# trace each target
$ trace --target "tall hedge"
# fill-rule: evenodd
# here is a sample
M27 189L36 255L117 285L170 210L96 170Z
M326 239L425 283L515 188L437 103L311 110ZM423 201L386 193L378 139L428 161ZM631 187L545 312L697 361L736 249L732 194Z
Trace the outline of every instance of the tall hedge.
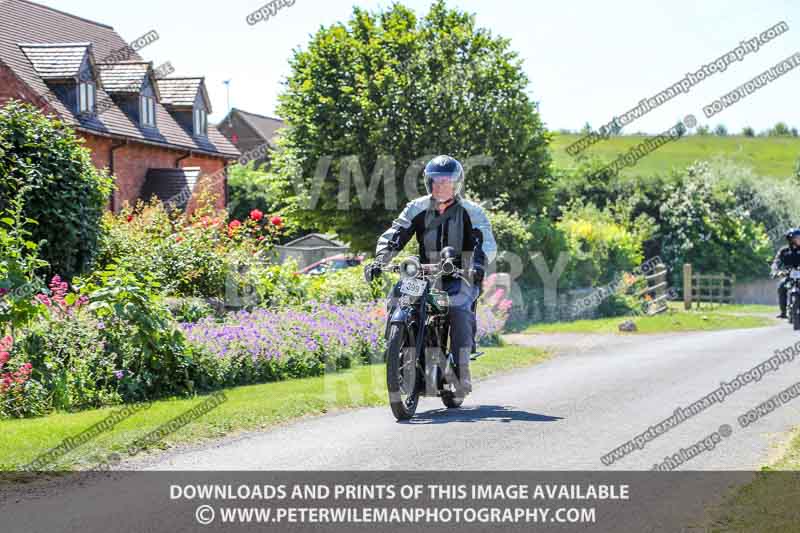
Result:
M31 228L33 241L45 241L41 250L41 257L50 263L50 274L57 273L67 278L83 271L96 252L100 219L112 190L112 178L104 171L97 170L93 165L88 151L70 127L58 120L51 119L32 106L12 100L0 109L0 210L4 209L24 184L31 188L24 196L23 215L38 222Z

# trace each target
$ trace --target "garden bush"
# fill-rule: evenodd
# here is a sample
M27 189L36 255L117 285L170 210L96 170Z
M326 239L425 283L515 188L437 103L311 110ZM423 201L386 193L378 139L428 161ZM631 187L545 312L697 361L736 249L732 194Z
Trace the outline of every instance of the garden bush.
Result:
M82 146L82 142L67 124L46 117L33 106L12 100L0 109L0 211L8 208L11 201L21 190L25 190L22 215L39 223L31 229L33 242L44 241L40 257L48 263L49 272L58 273L69 278L84 271L96 254L100 229L99 220L106 207L112 188L112 178L104 171L97 170L92 163L89 150Z
M769 243L763 223L752 217L749 210L743 209L729 182L718 179L712 166L706 163L700 163L688 168L678 183L667 189L661 208L660 231L658 237L661 243L662 256L666 263L672 267L672 285L681 286L682 264L691 263L697 272L735 274L740 280L768 274L769 261L774 253Z
M11 200L7 212L0 211L0 335L4 334L7 328L13 335L16 328L23 326L42 311L41 306L32 297L43 286L36 273L38 269L48 264L38 258L39 245L29 240L31 233L27 228L36 221L23 218L22 212L24 188Z
M227 222L227 213L212 209L213 197L204 197L199 208L190 216L167 209L157 198L147 203L139 202L132 208L126 207L116 215L107 212L103 219L104 230L101 242L101 252L95 264L100 267L111 262L119 262L141 279L148 276L160 284L162 293L177 297L234 298L246 294L251 287L255 287L267 264L271 249L281 230L283 219L279 217L268 217L258 210L252 210L244 222L237 219Z

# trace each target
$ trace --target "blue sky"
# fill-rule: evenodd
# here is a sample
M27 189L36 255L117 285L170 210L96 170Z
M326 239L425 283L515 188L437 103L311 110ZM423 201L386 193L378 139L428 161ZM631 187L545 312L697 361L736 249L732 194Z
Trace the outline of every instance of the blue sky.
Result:
M449 4L475 14L479 25L511 40L530 79L529 93L540 105L541 116L549 128L580 128L587 121L595 128L692 72L781 20L789 24L789 31L717 74L629 125L624 132L644 131L651 133L663 131L690 112L702 123L724 123L734 133L747 124L760 131L781 120L800 128L800 69L795 70L706 121L701 108L800 49L800 2L785 0L732 1L716 0L617 0L604 2L585 0L450 0ZM38 0L45 5L113 26L128 41L155 29L161 39L143 50L142 55L157 65L169 59L176 69L175 75L205 75L214 110L211 121L219 121L227 111L226 92L222 80L231 79L231 106L273 116L293 48L303 47L318 27L349 19L353 5L378 10L391 2L366 0L297 0L293 6L280 9L276 16L252 26L246 22L246 16L265 4L262 0L140 0L133 2L98 0ZM427 12L430 0L407 0L403 3L421 13Z

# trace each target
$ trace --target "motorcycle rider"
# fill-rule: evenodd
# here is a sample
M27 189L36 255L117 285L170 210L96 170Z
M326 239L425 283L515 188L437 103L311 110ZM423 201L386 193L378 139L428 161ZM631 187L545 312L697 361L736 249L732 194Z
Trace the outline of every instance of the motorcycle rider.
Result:
M450 295L449 321L451 351L457 359L460 383L456 385L458 393L465 395L471 392L471 379L469 367L470 353L474 348L476 321L473 305L478 297L486 269L496 256L496 245L489 220L482 207L463 198L464 170L459 161L449 155L440 155L428 162L423 173L427 195L409 202L399 216L378 240L375 261L365 266L364 276L370 282L381 273L382 269L415 235L419 246L419 256L424 263L439 263L439 251L451 245L456 251L455 265L466 270L470 285L463 283L461 279L452 276L443 278L442 288Z
M786 270L795 267L800 267L800 228L792 228L785 235L788 245L781 248L777 253L772 263L771 272L773 278L781 277L778 289L780 313L776 318L787 318L787 290L786 285L787 275Z

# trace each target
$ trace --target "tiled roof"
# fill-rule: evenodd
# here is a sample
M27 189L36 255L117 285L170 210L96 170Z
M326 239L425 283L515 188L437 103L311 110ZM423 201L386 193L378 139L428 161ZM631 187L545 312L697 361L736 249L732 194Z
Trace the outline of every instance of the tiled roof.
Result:
M137 121L115 105L96 117L79 116L75 110L65 105L50 88L20 47L20 43L54 44L92 42L92 54L96 60L101 61L128 45L111 27L89 21L25 0L5 0L0 3L0 60L11 68L16 75L36 92L49 101L64 122L87 132L128 138L167 147L194 151L231 158L239 157L239 151L214 127L209 125L207 139L197 137L180 125L162 104L156 105L156 121L159 130L142 129ZM96 101L101 102L111 97L99 87ZM137 61L143 60L135 51L129 59ZM133 4L125 9L136 9Z
M205 79L196 77L194 78L165 78L158 81L159 90L161 95L162 104L174 106L193 106L197 93Z
M284 120L260 115L234 108L231 113L237 112L246 123L250 125L264 140L274 147L274 142L277 135L277 131L285 126Z
M19 46L32 65L39 76L46 80L72 78L77 76L84 61L91 48L91 43L84 42L82 43L56 43L50 44L24 43Z
M184 193L185 189L193 192L201 172L200 167L187 167L183 168L153 168L149 169L139 197L145 201L149 201L154 195L163 202L171 200L181 200L181 204L175 204L179 209L184 210L190 196Z
M119 93L138 93L148 72L152 67L152 63L144 62L139 62L128 61L116 63L102 63L97 65L99 71L103 89L108 93L116 94Z

